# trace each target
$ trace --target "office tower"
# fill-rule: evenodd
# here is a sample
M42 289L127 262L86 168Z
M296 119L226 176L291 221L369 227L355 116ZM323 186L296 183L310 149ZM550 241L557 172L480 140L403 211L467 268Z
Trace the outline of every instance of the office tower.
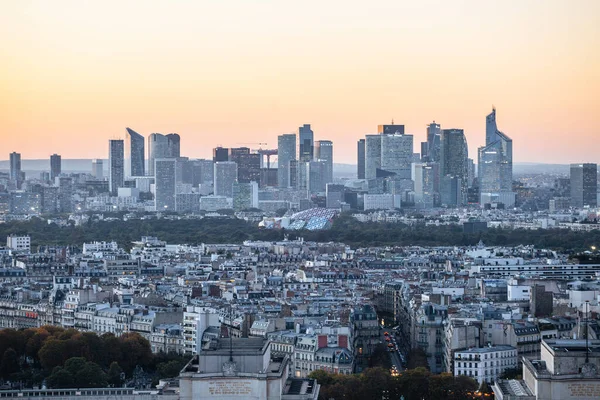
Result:
M382 150L381 145L381 135L365 135L365 179L375 179L377 176L377 170L381 168L381 154Z
M415 206L418 208L433 208L436 196L435 183L436 177L440 175L438 170L439 166L437 163L423 163L415 165L415 178L414 182L415 190Z
M222 162L216 162L214 165L214 195L218 196L233 197L233 191L232 186L235 181L237 181L238 173L238 168L236 162L227 161Z
M143 136L129 128L125 128L128 136L125 140L125 171L126 177L130 177L145 176L145 140Z
M426 154L422 154L422 159L427 162L440 162L441 130L441 126L434 121L427 126L427 141L425 146L426 150Z
M231 148L229 152L229 161L236 162L238 169L238 181L242 183L256 182L260 182L260 171L261 155L257 153L251 153L249 148L245 147L239 148Z
M101 159L93 159L92 162L92 175L97 179L102 179L104 178L103 173L103 160Z
M301 164L298 160L294 159L290 161L289 162L289 187L298 189L298 181L299 165Z
M14 184L17 189L20 189L22 181L21 160L21 153L11 152L10 155L10 181Z
M314 152L315 160L325 162L326 168L324 179L325 183L333 183L333 145L332 141L326 140L320 140L315 142Z
M459 205L465 203L467 194L469 170L468 157L468 150L466 138L462 129L445 129L441 131L439 151L440 177L451 176L460 179L461 185L460 198Z
M411 179L411 167L413 159L413 135L395 134L381 134L381 169L387 173L386 176L393 174L396 179Z
M180 136L177 134L171 134L165 135L158 133L151 133L148 138L148 175L153 176L154 172L155 160L161 158L180 158Z
M171 133L171 134L166 135L167 141L167 150L166 157L169 158L177 158L181 157L180 148L180 135L179 135L175 133Z
M344 201L345 193L346 190L344 185L338 184L328 183L326 186L326 208L333 208L337 209L341 207L341 205Z
M230 161L229 158L229 148L218 147L213 149L213 162L219 162Z
M304 168L306 168L306 179L307 177L306 187L309 194L323 193L325 192L326 184L330 182L326 182L326 178L328 171L328 166L327 162L319 160L315 160L308 162L304 163Z
M73 179L69 177L58 177L58 208L60 213L69 213L73 211Z
M237 211L241 211L250 209L254 208L258 208L258 183L254 181L252 182L243 183L239 182L234 182L232 185L233 209Z
M58 212L59 208L60 196L59 187L51 186L43 186L42 189L41 210L41 214L53 214Z
M468 180L467 185L468 187L472 187L474 183L474 181L476 177L476 170L474 162L474 160L470 158L468 158Z
M286 188L291 187L291 178L290 162L296 159L296 134L284 134L279 136L278 137L278 162L277 183L279 188Z
M298 131L299 143L299 155L298 160L301 162L308 162L314 159L314 155L313 151L314 139L314 134L311 128L310 124L304 124L303 126L299 127Z
M598 177L597 170L597 164L593 163L586 163L584 164L571 164L570 169L570 180L571 206L579 208L588 207L596 207L598 203L597 200L597 181Z
M466 197L467 193L463 193L463 186L460 178L450 175L445 175L440 178L440 200L442 205L452 207L460 205L466 203Z
M365 139L360 139L357 143L357 178L360 179L365 179Z
M57 154L54 154L50 156L50 180L52 181L61 174L61 156Z
M490 114L486 118L486 145L479 148L478 155L478 181L480 189L480 202L482 206L487 203L497 202L502 203L507 207L513 206L515 202L515 194L512 189L512 140L502 132L497 129L496 118L496 111L495 107Z
M396 125L392 123L391 125L378 125L378 134L395 135L404 135L405 129L404 125Z
M118 188L123 186L124 180L124 140L109 140L109 190L112 196L117 196L118 192Z
M154 169L155 173L155 211L176 211L176 205L175 197L176 191L176 180L177 160L173 158L163 158L159 159L155 159L155 165Z

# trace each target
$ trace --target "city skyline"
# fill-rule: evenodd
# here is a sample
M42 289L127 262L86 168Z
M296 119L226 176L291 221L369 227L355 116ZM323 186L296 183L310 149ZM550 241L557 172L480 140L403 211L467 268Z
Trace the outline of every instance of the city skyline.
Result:
M481 118L494 105L502 112L498 124L516 143L514 161L566 163L599 161L592 145L600 121L598 96L600 55L593 50L600 47L599 2L548 1L535 8L527 3L487 5L469 1L462 2L405 4L382 2L365 9L352 3L307 3L295 8L277 3L170 4L165 2L91 3L69 2L68 12L47 2L5 4L0 19L0 32L11 39L4 44L5 63L1 66L2 110L0 129L5 152L18 151L26 159L43 159L55 152L65 158L105 158L106 139L121 138L127 125L146 136L153 132L178 132L183 139L182 153L195 158L209 158L214 146L240 147L239 142L266 142L275 149L278 135L294 132L301 124L311 124L315 136L336 142L334 158L338 163L356 163L356 141L393 119L415 137L414 151L426 136L426 125L434 119L444 129L463 129L472 155L484 144L485 127ZM571 146L563 146L567 134Z

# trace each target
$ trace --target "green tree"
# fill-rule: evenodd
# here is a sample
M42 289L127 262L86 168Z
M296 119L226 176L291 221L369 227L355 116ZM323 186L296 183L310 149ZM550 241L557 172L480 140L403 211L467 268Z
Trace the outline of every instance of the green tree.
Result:
M46 380L48 387L57 389L62 388L72 388L74 384L74 377L70 372L63 368L56 366L53 370L51 375Z
M102 369L98 364L91 362L86 362L82 368L75 374L75 386L81 388L91 388L106 387L108 383L106 374L102 370Z
M68 371L74 376L82 369L85 367L87 362L85 358L81 357L72 357L67 360L64 364L64 368Z
M123 371L117 362L112 362L108 371L107 378L108 383L112 386L115 387L121 387L122 383L123 383L122 380L121 375Z
M161 363L157 365L156 370L159 379L168 378L173 378L178 376L181 370L185 366L185 362L178 360L173 360Z
M64 363L66 350L65 342L53 338L47 339L38 353L38 357L43 368L50 372L54 367L62 365Z
M8 379L11 375L20 371L19 362L18 356L16 352L13 348L8 348L3 354L2 358L0 362L0 374L3 378Z
M429 369L426 353L420 348L415 348L409 352L407 362L407 369L424 368Z

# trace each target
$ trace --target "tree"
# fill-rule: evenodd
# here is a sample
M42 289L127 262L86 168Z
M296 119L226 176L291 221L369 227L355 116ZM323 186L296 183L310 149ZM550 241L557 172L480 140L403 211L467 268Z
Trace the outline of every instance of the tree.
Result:
M16 352L13 348L8 348L3 354L2 359L0 362L0 374L3 378L7 379L11 374L16 373L20 371L18 356Z
M112 386L115 387L121 387L122 383L123 383L122 380L121 375L123 371L117 362L112 362L108 371L107 378L108 383Z
M64 364L64 369L68 370L74 377L81 370L85 367L87 362L85 358L81 357L72 357L67 360Z
M157 366L156 371L158 375L159 379L168 378L173 378L178 376L181 370L185 366L185 362L178 360L173 360L167 362L159 363Z
M83 367L75 375L75 386L81 388L91 388L106 387L108 384L107 377L98 364L91 362L86 362Z
M65 343L66 342L51 338L45 342L41 348L38 353L38 357L43 368L50 372L54 367L59 366L63 364L65 360L65 352L66 348Z
M391 368L392 364L389 352L384 344L381 343L376 345L371 356L369 357L368 364L369 368L379 367L387 369Z
M64 368L60 367L55 367L51 374L46 380L48 387L57 389L61 388L72 388L74 384L74 378L72 374Z

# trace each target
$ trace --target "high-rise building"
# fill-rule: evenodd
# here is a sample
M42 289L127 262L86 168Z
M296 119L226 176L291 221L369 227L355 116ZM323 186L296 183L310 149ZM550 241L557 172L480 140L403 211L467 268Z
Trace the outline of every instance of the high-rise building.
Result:
M360 179L365 179L365 139L360 139L357 143L357 178Z
M233 194L233 183L238 179L238 168L236 163L231 161L226 161L222 162L216 162L214 165L214 196L223 196L232 198Z
M102 179L104 178L103 171L103 160L101 159L93 159L92 162L92 175L97 179Z
M299 143L299 155L298 160L302 162L308 162L314 159L314 155L313 151L314 139L314 134L311 128L310 124L304 124L303 126L299 127L298 131Z
M385 171L390 174L394 174L396 179L411 179L411 167L413 159L413 135L403 134L381 134L381 170Z
M324 179L325 184L333 182L333 145L332 141L326 140L320 140L315 142L314 152L315 160L325 162L326 168Z
M439 164L435 163L424 163L415 165L415 206L419 208L430 208L434 207L436 195L436 179L439 175Z
M382 150L381 145L381 135L366 135L365 140L365 179L375 179L377 176L377 170L381 168L381 154Z
M585 163L583 164L571 164L570 169L570 180L571 202L571 206L580 208L588 206L589 207L596 207L598 203L597 200L597 181L598 177L597 168L597 164L593 163Z
M427 152L423 153L423 143L422 146L422 152L421 157L423 161L430 162L440 162L441 130L441 126L434 121L427 126L427 142L424 142L426 151Z
M57 154L54 154L50 156L50 178L52 181L61 174L61 156Z
M405 131L405 129L404 125L396 125L392 123L393 124L387 125L378 125L378 134L386 134L393 135L395 134L400 135L404 135Z
M466 200L466 194L468 193L463 193L463 188L462 184L461 179L455 176L451 175L443 175L440 179L440 201L442 205L452 207L463 204Z
M128 136L125 141L125 173L127 177L145 176L145 140L143 136L129 128L125 128Z
M296 159L296 134L285 134L278 136L278 163L277 182L279 188L287 188L291 186L291 182L290 178L291 174L290 167L290 162Z
M229 158L229 148L217 147L213 149L213 162L217 162L230 161Z
M64 213L69 213L73 211L73 179L70 177L58 177L58 206L59 212Z
M318 193L324 193L328 182L326 182L326 178L328 171L328 166L327 162L319 160L314 160L303 164L306 169L306 174L307 180L306 187L311 194Z
M344 185L338 184L328 183L326 186L326 208L336 208L334 209L340 208L342 203L344 202L344 198L346 189Z
M478 180L481 198L480 202L482 206L487 203L496 202L503 203L507 207L513 206L515 202L515 194L512 188L512 166L513 162L512 147L512 140L502 132L498 130L496 122L496 112L495 107L490 114L486 118L486 145L479 148L478 155Z
M236 163L238 168L238 181L241 183L260 182L260 171L261 155L257 153L252 153L249 148L245 147L239 148L231 148L229 152L229 161L232 161Z
M243 183L239 182L234 182L232 186L233 209L237 211L241 211L250 209L254 208L258 208L258 183L254 181L252 182Z
M13 151L10 155L10 180L15 186L18 190L21 186L22 181L21 160L21 154Z
M459 195L460 200L458 205L466 203L469 171L468 154L468 150L466 138L462 129L445 129L441 131L439 151L440 177L451 176L459 179L461 183L461 189ZM456 203L451 205L457 205Z
M112 196L117 196L119 187L123 187L124 181L124 140L109 140L109 190Z
M161 158L159 159L155 159L155 164L154 168L155 174L155 211L176 211L176 188L177 160L173 158Z
M149 150L148 161L148 175L153 176L154 174L154 170L155 160L159 158L180 158L180 136L174 133L166 135L158 133L151 133L148 138L148 146Z

